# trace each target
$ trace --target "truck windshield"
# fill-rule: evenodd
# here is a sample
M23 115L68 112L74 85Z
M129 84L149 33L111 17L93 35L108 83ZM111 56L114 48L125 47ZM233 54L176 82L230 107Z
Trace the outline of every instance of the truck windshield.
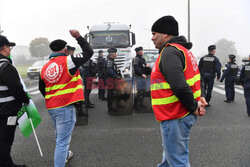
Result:
M90 32L90 44L93 49L104 48L108 48L112 47L119 48L126 48L130 46L129 37L129 32L127 31L99 31L97 32Z

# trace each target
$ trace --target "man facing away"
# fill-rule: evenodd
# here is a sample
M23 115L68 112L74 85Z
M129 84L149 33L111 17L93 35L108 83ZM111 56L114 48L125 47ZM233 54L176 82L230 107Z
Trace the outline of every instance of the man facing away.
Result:
M209 103L212 96L212 92L213 88L215 75L217 75L217 81L219 81L221 74L221 64L219 60L215 55L216 47L215 45L210 45L208 48L208 50L209 54L201 58L199 62L199 69L201 73L201 76L204 81L205 85L205 88L206 100L208 104L209 107L210 105Z
M54 167L64 167L66 162L69 158L73 156L73 152L69 151L69 146L73 129L76 121L75 108L79 101L84 101L83 88L80 73L78 68L83 64L90 59L93 54L93 50L89 44L80 34L77 30L70 30L70 34L76 39L82 50L82 53L74 55L68 55L66 47L66 42L62 40L56 40L50 43L50 47L53 52L50 56L49 62L42 68L39 83L39 89L44 97L45 97L46 107L56 130L56 145L54 157Z
M201 116L205 114L204 106L206 105L205 101L200 99L201 95L200 84L200 73L196 62L190 50L192 46L192 43L186 41L185 37L179 36L178 29L178 22L171 16L164 16L156 21L153 25L151 30L153 35L152 40L156 48L158 48L160 53L152 70L151 77L151 90L152 106L157 120L160 121L163 146L164 150L162 163L157 166L160 167L174 167L181 166L190 167L189 158L188 140L191 128L194 124L196 122L197 116Z

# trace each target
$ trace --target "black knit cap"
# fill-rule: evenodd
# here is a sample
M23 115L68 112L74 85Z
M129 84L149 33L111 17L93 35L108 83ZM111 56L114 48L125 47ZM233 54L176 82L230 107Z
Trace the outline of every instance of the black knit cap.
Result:
M117 49L115 48L109 48L108 51L108 53L116 53L117 51Z
M208 51L211 51L217 48L216 47L215 45L211 45L208 47Z
M67 43L66 41L59 39L52 41L49 46L50 46L50 49L55 52L57 52L65 48L65 47Z
M134 49L136 50L134 51L138 52L144 49L142 48L144 47L138 47Z
M155 22L152 26L151 30L152 32L156 32L170 35L178 36L179 34L178 27L178 23L173 16L165 16L163 17L162 17Z

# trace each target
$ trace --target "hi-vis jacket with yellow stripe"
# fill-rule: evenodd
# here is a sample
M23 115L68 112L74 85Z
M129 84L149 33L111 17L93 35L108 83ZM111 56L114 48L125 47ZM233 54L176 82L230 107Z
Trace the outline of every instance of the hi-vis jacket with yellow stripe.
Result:
M53 58L45 65L44 66L41 71L41 79L44 81L45 85L45 96L46 108L49 109L58 108L66 106L70 104L72 104L78 101L83 101L84 99L82 81L81 83L81 78L79 70L77 70L75 75L72 76L69 72L67 61L68 56L60 56Z
M160 121L168 120L177 119L184 117L189 114L189 112L186 108L179 100L174 94L162 73L161 72L159 68L159 64L161 59L161 55L164 49L169 46L172 46L176 48L181 51L184 55L185 59L185 67L183 71L187 83L190 87L193 92L194 100L195 98L198 102L199 100L201 95L200 82L200 75L198 67L196 62L191 52L181 45L173 43L168 43L162 50L156 61L152 70L151 77L151 90L152 106L157 120Z

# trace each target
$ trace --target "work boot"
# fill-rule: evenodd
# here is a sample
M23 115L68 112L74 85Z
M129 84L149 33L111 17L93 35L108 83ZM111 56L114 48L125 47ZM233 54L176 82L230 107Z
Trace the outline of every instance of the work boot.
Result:
M227 99L228 100L224 100L224 102L229 103L231 103L231 101Z

